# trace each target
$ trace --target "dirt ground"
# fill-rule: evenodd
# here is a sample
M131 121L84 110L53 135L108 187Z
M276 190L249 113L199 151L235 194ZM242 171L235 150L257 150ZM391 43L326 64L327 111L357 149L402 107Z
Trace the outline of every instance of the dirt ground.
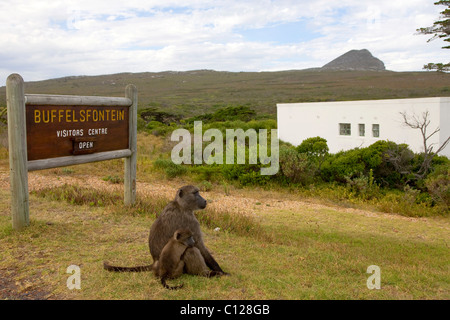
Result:
M21 283L14 281L15 276L7 273L5 270L0 270L0 300L39 300L58 299L58 297L46 291L39 288L33 287L29 287L25 286Z
M337 211L348 212L370 216L376 216L381 214L365 210L325 205L309 199L297 199L296 195L274 191L258 190L236 190L227 195L224 191L216 191L202 192L204 196L208 201L208 206L216 209L225 208L252 215L257 207L258 212L269 212L275 210L317 209L332 208ZM61 186L65 184L78 185L82 186L85 185L103 190L123 192L123 184L113 184L98 177L87 176L83 175L45 175L35 172L30 172L28 176L29 191L37 190L49 187ZM170 199L174 197L178 188L186 183L176 180L171 181L158 182L138 182L136 187L138 195L149 196L156 194ZM8 172L0 172L0 188L9 189L9 176ZM415 220L415 218L404 217L396 215L388 215L393 218L400 219Z

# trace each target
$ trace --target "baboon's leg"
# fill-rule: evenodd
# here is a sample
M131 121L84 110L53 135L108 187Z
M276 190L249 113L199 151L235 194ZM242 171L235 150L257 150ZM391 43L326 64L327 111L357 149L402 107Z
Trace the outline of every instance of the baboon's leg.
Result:
M190 248L188 248L185 252L183 259L183 260L185 264L185 269L186 273L194 275L208 276L209 273L209 269L206 264L205 261L198 248L194 247Z
M173 273L172 277L175 278L176 278L182 275L183 273L184 268L185 264L185 262L184 261L180 261L177 266Z

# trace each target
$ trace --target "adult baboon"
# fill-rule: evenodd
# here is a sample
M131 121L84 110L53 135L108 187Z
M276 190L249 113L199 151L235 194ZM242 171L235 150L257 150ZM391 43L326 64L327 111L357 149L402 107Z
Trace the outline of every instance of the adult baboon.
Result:
M193 247L186 250L183 257L184 264L184 272L196 275L209 276L225 274L208 250L204 244L199 222L194 214L194 210L205 209L207 202L199 193L199 188L189 185L180 188L177 192L175 199L166 206L151 227L149 238L149 248L154 262L158 261L163 249L176 230L184 228L191 230L195 243ZM111 271L120 271L131 272L150 271L153 269L153 265L133 267L121 267L111 266L105 262L104 269Z
M192 233L189 229L178 229L173 236L164 247L160 255L160 259L153 264L154 275L161 278L161 283L165 288L173 290L183 287L183 284L176 286L170 286L165 283L167 278L173 279L178 277L183 274L184 264L183 257L187 249L195 244Z

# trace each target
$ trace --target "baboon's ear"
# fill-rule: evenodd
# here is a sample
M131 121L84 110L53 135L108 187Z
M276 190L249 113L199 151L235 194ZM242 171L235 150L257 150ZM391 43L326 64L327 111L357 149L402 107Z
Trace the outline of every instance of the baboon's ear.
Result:
M183 196L183 191L184 190L180 189L178 191L178 195L181 199Z
M180 232L176 232L175 237L178 241L181 236L181 233Z

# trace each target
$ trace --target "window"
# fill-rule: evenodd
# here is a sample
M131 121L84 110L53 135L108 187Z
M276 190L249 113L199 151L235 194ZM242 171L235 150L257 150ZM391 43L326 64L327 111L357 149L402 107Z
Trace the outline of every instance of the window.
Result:
M373 124L372 127L372 131L373 137L379 137L380 135L380 128L379 124Z
M365 136L365 124L359 124L359 136Z
M349 123L340 123L339 126L339 134L341 135L350 136L351 134L351 124Z

